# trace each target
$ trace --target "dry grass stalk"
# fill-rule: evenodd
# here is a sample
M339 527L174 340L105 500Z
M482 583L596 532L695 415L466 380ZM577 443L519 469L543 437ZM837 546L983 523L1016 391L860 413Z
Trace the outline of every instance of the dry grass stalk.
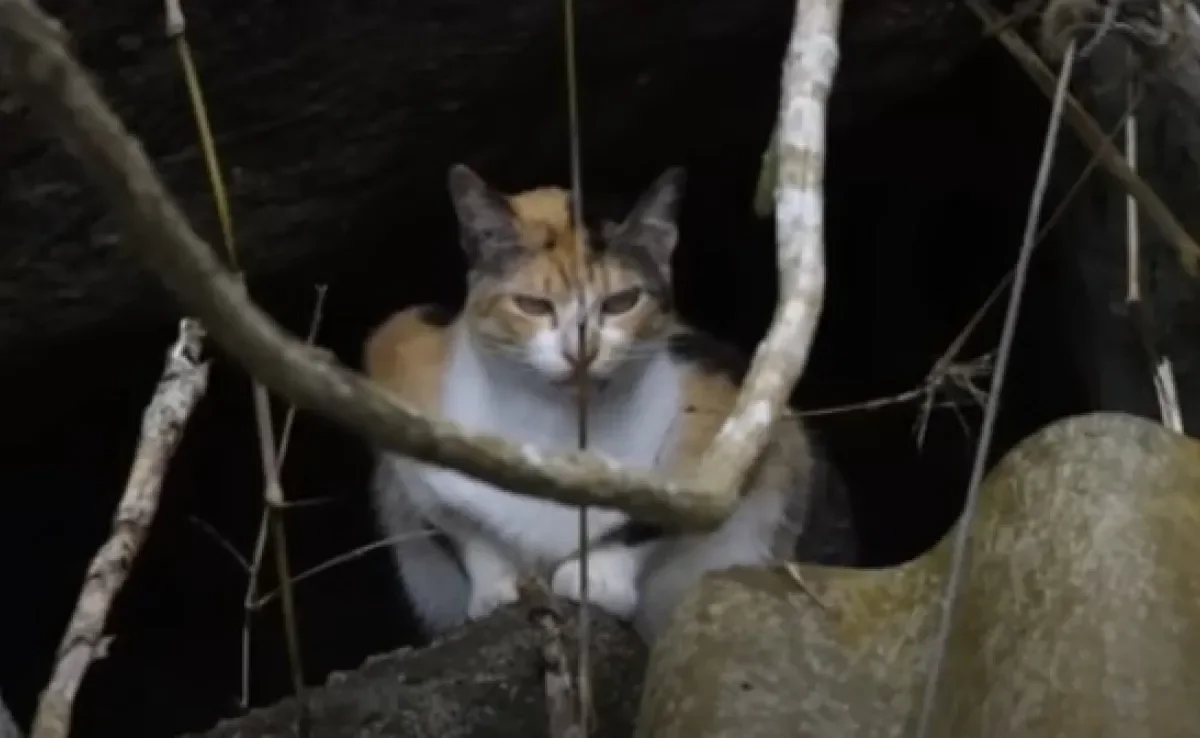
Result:
M258 594L263 559L273 520L277 520L285 505L278 480L286 458L297 409L293 404L287 409L276 452L268 407L261 408L268 400L260 384L255 383L256 418L264 465L264 506L256 539L252 562L246 564L248 579L243 606L242 657L242 685L241 706L246 710L250 703L250 664L252 615L268 600ZM316 299L306 341L310 345L314 344L322 320L326 289L323 285L318 287ZM289 649L297 651L293 666L293 688L298 695L302 690L298 648L293 648L296 641L294 620L287 620L286 625L289 631ZM302 576L283 578L290 570L286 567L279 572L281 585L273 593L280 594L290 612L291 588ZM277 551L285 551L283 540L276 538ZM280 490L277 499L273 499L272 486ZM271 465L270 457L276 457Z
M90 565L75 609L59 648L52 676L39 701L30 738L64 738L69 734L73 703L88 667L103 648L103 630L112 604L126 579L157 512L162 484L169 463L191 413L206 389L209 365L199 361L204 332L196 321L184 318L180 323L178 340L170 349L162 377L143 417L141 432L127 484L116 511L111 536L96 553Z
M825 132L829 96L838 60L838 34L842 0L798 0L784 68L778 139L778 167L775 211L778 247L779 301L771 327L757 350L733 412L722 427L695 472L692 482L733 500L765 445L776 421L786 409L789 396L807 363L822 308L825 283L823 181L825 158Z

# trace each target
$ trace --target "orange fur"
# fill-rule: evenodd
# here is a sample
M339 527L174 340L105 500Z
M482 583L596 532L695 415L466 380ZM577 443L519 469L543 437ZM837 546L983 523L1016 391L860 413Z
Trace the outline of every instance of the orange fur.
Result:
M448 351L447 330L429 319L430 307L418 306L396 313L373 332L366 343L364 354L364 369L369 378L405 402L415 406L427 414L436 415L438 411L437 400L441 392L443 372Z

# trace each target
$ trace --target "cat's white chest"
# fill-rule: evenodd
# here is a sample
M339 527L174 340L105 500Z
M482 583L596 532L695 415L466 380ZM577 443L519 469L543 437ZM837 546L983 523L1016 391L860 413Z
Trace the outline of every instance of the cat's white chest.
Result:
M469 351L459 351L450 359L441 400L443 416L472 430L494 434L547 451L563 451L579 447L579 408L565 395L557 399L524 387L496 382ZM667 355L650 362L636 384L619 393L593 396L587 419L587 448L634 467L655 468L671 442L679 406L679 374ZM484 528L520 553L539 561L559 560L579 548L578 508L512 493L453 473L438 473L433 491L440 501L482 524ZM589 537L602 535L628 520L626 514L613 510L589 509Z

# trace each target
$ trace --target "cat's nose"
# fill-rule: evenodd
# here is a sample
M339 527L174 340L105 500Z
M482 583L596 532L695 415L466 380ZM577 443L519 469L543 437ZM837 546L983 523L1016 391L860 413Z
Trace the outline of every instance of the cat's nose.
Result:
M598 353L598 349L590 343L581 348L576 345L571 345L563 348L563 356L567 363L576 371L585 370L593 363Z

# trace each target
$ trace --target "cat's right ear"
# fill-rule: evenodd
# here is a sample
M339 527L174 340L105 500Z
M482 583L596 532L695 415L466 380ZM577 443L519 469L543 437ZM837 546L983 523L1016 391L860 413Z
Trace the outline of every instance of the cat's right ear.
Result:
M510 248L514 245L517 237L512 209L506 197L492 188L477 174L465 164L458 163L450 167L447 180L449 191L460 228L460 242L470 264L474 265L478 260L491 251Z
M686 176L684 168L676 166L666 169L642 195L619 229L619 238L624 242L648 253L664 271L669 272L671 256L678 240L679 230L677 222L677 214Z

